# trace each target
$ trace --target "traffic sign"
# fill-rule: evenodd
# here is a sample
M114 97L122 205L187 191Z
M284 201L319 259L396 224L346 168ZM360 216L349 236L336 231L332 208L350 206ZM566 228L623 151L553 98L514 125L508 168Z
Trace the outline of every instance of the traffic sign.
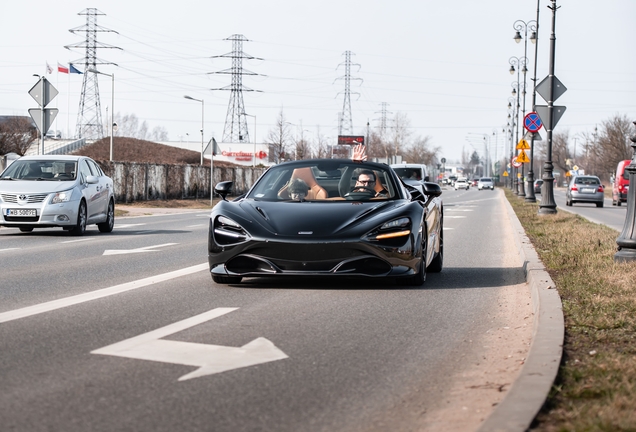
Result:
M521 150L518 156L517 157L517 161L523 163L529 163L530 161L529 157L527 155L524 150Z
M529 132L526 132L523 138L527 141L542 141L542 139L541 135L537 132L533 133Z
M54 120L58 113L58 108L33 108L28 110L29 113L36 125L41 134L44 135L48 132ZM44 113L41 111L44 110ZM41 123L44 122L44 124Z
M508 177L508 172L506 171L504 171L503 174L504 177Z
M57 90L45 77L41 77L39 81L30 89L28 93L36 100L40 107L46 107L58 94Z
M558 79L556 76L547 76L535 88L536 92L540 94L543 99L549 102L552 100L552 102L556 101L567 89ZM552 86L554 88L552 91Z
M518 168L522 166L522 162L518 161L517 158L518 157L513 157L511 163L512 161L512 165L514 168Z
M521 139L517 145L516 148L518 150L525 150L530 149L530 147L528 143L525 139Z
M556 125L562 116L566 109L566 106L553 106L553 121L549 122L549 106L535 106L536 111L542 120L544 124L552 130Z
M524 126L526 130L533 133L538 131L542 127L542 123L539 115L535 112L529 112L524 118Z

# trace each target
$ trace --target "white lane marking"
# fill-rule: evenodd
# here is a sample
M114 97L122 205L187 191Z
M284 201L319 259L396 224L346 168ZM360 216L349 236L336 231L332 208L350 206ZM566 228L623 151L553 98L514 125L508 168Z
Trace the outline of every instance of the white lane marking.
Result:
M142 248L123 250L105 250L103 255L112 255L129 254L136 253L153 252L157 252L156 248L175 245L179 243L168 243L166 244L158 245L142 247Z
M162 274L122 284L86 293L60 299L6 312L0 313L0 323L7 322L47 312L82 303L118 294L139 288L173 279L209 269L209 263L201 264Z
M177 380L181 381L259 364L288 358L288 356L267 339L260 337L239 348L226 346L165 340L160 338L176 333L239 309L237 308L216 308L206 312L149 332L93 351L90 353L177 364L199 366L197 370L182 376Z
M5 249L0 249L0 252L10 251L14 250L18 250L21 248L7 248Z
M120 224L122 225L117 224L116 223L115 228L119 229L132 227L139 226L147 225L144 223L140 223L136 224Z
M86 238L71 240L63 241L61 242L62 244L73 243L86 241L93 240L96 238L92 238L88 237Z
M444 215L444 218L456 219L461 218L466 218L466 216L458 216Z
M209 225L207 224L197 224L193 225L190 225L185 228L203 227L207 227Z
M452 228L444 227L443 229L444 231L449 230L454 230L454 228Z
M469 209L449 208L451 209L446 208L445 211L446 212L472 212L474 211L473 209Z

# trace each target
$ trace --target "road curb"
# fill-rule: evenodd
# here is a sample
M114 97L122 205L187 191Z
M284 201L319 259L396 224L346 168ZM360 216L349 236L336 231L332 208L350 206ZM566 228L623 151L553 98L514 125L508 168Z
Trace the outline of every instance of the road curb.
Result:
M545 401L557 375L562 355L564 335L564 322L561 299L553 281L543 265L510 204L504 195L504 199L515 236L515 241L521 256L527 283L530 285L534 315L532 344L525 362L519 376L503 400L479 428L477 432L519 432L528 430Z

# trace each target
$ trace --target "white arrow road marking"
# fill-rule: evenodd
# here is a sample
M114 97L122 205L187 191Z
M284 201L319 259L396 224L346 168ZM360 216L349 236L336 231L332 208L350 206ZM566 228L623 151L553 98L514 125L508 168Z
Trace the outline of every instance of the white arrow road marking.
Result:
M106 288L56 300L6 312L0 313L0 323L11 321L47 312L109 296L114 295L150 285L173 279L205 270L209 270L209 263L201 264L162 274Z
M197 370L182 376L177 380L182 381L194 378L224 372L230 370L288 358L288 356L267 339L260 337L239 348L233 347L166 340L159 339L234 311L239 308L216 308L209 311L138 336L92 351L93 354L109 355L137 359L193 366L199 366Z
M119 229L123 228L127 228L137 226L147 225L144 223L139 223L137 224L120 224L122 225L117 224L116 223L115 228Z
M82 242L96 239L94 238L87 237L87 238L78 239L74 240L63 241L60 243L64 244L69 243Z
M134 253L153 252L157 251L152 249L154 249L167 246L175 245L179 243L167 243L167 244L148 246L140 248L135 249L123 250L105 250L103 255L110 255L129 254Z

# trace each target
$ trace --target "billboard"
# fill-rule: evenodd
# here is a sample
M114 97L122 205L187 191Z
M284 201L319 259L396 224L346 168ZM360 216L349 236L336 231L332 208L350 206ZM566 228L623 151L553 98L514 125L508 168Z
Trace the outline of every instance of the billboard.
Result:
M364 136L339 135L338 138L338 145L352 145L363 144L364 146Z

